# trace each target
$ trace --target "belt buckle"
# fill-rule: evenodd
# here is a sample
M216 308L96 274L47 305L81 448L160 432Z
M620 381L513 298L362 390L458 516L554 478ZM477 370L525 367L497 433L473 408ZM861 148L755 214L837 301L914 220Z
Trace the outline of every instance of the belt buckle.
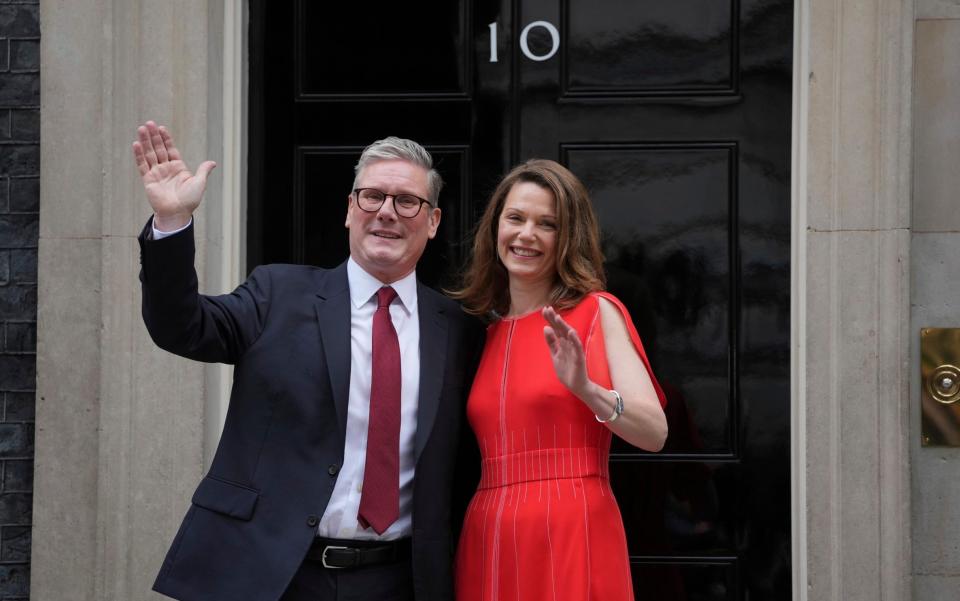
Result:
M324 568L331 569L343 569L347 566L335 566L327 564L327 552L332 549L335 550L346 550L350 547L332 545L328 545L324 547L321 556L321 562Z

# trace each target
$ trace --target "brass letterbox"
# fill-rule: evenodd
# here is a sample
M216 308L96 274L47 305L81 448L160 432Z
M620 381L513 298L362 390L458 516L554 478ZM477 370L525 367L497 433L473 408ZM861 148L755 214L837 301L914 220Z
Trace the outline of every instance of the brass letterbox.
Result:
M960 383L960 328L923 328L921 332L921 388L922 410L922 446L960 446Z

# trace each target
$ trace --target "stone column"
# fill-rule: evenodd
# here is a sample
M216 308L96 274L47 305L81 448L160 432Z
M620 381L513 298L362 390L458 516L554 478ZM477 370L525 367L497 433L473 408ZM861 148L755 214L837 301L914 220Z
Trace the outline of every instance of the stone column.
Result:
M222 77L224 4L242 5L228 0L70 0L42 0L41 183L39 261L37 427L31 598L37 601L146 599L159 596L148 591L203 470L206 422L219 415L219 377L201 366L159 351L150 340L141 321L137 235L150 213L129 149L138 124L150 118L169 126L186 161L194 167L207 157L222 163L224 134ZM210 190L196 218L201 286L216 293L236 284L219 262L241 232L224 241L222 183ZM218 278L205 277L206 255L215 246Z
M799 0L796 32L793 261L793 433L795 600L842 601L910 600L909 426L908 399L909 323L910 128L912 9L911 0Z

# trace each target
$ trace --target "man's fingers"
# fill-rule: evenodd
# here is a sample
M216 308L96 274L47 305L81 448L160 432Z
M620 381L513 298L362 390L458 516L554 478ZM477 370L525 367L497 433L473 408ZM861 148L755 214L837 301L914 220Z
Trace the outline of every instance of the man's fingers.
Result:
M180 154L174 143L172 136L165 126L159 126L158 130L167 152L167 154L170 160L181 160Z
M166 163L169 159L167 150L157 125L152 121L148 121L147 124L148 133L159 163Z
M141 177L145 176L149 171L149 166L145 157L143 149L139 142L135 141L132 145L132 149L137 167Z
M204 161L198 168L195 176L205 183L207 178L212 170L216 167L216 163L212 161Z
M157 156L154 150L147 127L145 126L141 126L137 128L138 136L138 140L141 146L148 168L149 169L157 164Z

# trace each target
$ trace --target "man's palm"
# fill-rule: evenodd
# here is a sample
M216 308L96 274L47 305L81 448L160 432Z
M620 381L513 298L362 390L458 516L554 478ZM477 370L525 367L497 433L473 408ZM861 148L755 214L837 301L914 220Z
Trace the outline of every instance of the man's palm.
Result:
M216 164L211 161L206 161L199 166L196 174L191 173L186 164L181 158L170 134L164 127L158 127L152 120L138 128L138 140L133 143L133 153L149 202L155 213L158 220L178 220L183 223L187 222L195 209L199 206L206 186L207 177Z
M153 166L142 178L148 199L155 212L161 214L192 213L200 203L205 187L205 181L201 181L198 177L191 174L183 160L175 160Z

